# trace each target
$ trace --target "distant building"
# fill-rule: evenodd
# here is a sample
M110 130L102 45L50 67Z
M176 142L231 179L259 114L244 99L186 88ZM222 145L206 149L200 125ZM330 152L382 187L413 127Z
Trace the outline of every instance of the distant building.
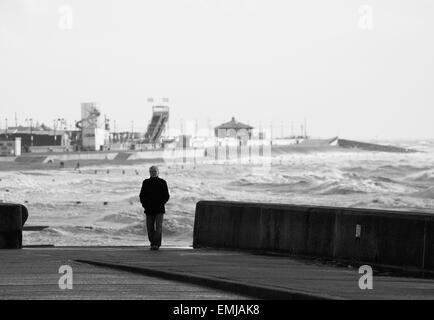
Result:
M0 140L13 140L16 138L21 138L21 146L27 153L31 147L46 146L68 146L70 142L69 135L63 130L59 130L51 129L43 125L40 126L32 127L25 127L21 126L15 127L8 127L7 132L0 134Z
M245 142L246 141L252 138L252 133L253 127L249 125L236 121L234 117L232 117L231 121L227 122L215 127L215 136L218 138L235 138Z
M6 139L5 140L1 139L0 142L0 156L20 156L21 154L21 138L17 137L16 138Z
M84 150L95 151L103 150L105 146L108 146L109 142L109 132L102 128L87 128L82 130L82 146Z

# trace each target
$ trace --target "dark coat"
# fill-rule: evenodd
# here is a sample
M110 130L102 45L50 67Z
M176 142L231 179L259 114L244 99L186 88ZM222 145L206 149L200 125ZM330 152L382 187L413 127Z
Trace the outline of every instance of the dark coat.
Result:
M140 193L140 201L144 209L146 214L154 214L165 213L165 203L169 200L170 196L168 190L167 184L165 180L158 177L154 178L150 178L143 181L142 186Z

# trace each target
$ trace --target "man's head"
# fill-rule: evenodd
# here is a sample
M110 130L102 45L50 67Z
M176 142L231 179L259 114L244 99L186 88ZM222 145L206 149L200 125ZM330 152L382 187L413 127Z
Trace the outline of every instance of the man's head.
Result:
M150 177L153 178L158 177L159 173L159 170L157 166L151 166L149 169Z

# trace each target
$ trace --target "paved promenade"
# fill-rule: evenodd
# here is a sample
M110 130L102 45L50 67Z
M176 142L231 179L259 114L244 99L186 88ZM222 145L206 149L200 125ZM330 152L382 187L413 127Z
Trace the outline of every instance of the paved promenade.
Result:
M374 274L373 290L361 290L358 285L360 275L357 268L328 265L317 262L286 257L259 255L243 252L182 248L163 248L159 251L152 251L142 247L63 247L53 248L25 248L21 250L0 250L0 299L178 299L270 299L313 299L434 299L434 279L424 279L405 277L396 277ZM58 270L61 265L70 265L73 270L73 290L60 290L58 284L60 276Z
M85 299L89 300L98 299L143 299L152 300L179 299L229 299L233 300L246 299L246 297L222 291L183 282L169 280L121 271L93 266L75 262L74 258L85 256L89 257L95 254L104 255L108 252L116 252L121 255L124 250L114 249L69 249L59 248L33 249L17 250L0 250L0 299L56 299L60 300L71 299ZM73 288L64 290L60 289L58 283L61 275L58 268L63 265L68 265L72 267L73 275Z

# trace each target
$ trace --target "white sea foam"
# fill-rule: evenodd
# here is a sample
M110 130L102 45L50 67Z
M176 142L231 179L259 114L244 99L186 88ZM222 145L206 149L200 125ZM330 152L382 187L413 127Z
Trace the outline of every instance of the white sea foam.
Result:
M167 205L164 226L164 243L185 246L191 245L196 201L203 200L227 200L378 208L434 212L434 144L425 143L421 146L430 152L423 153L403 154L361 152L296 154L280 155L264 166L260 164L199 164L193 165L167 164L160 166L160 176L168 181L171 197ZM27 171L0 171L0 200L25 204L29 210L28 225L50 225L42 232L25 232L24 244L85 245L142 245L147 244L144 216L138 197L142 181L147 175L147 166L111 166L81 168L81 173L75 170Z

